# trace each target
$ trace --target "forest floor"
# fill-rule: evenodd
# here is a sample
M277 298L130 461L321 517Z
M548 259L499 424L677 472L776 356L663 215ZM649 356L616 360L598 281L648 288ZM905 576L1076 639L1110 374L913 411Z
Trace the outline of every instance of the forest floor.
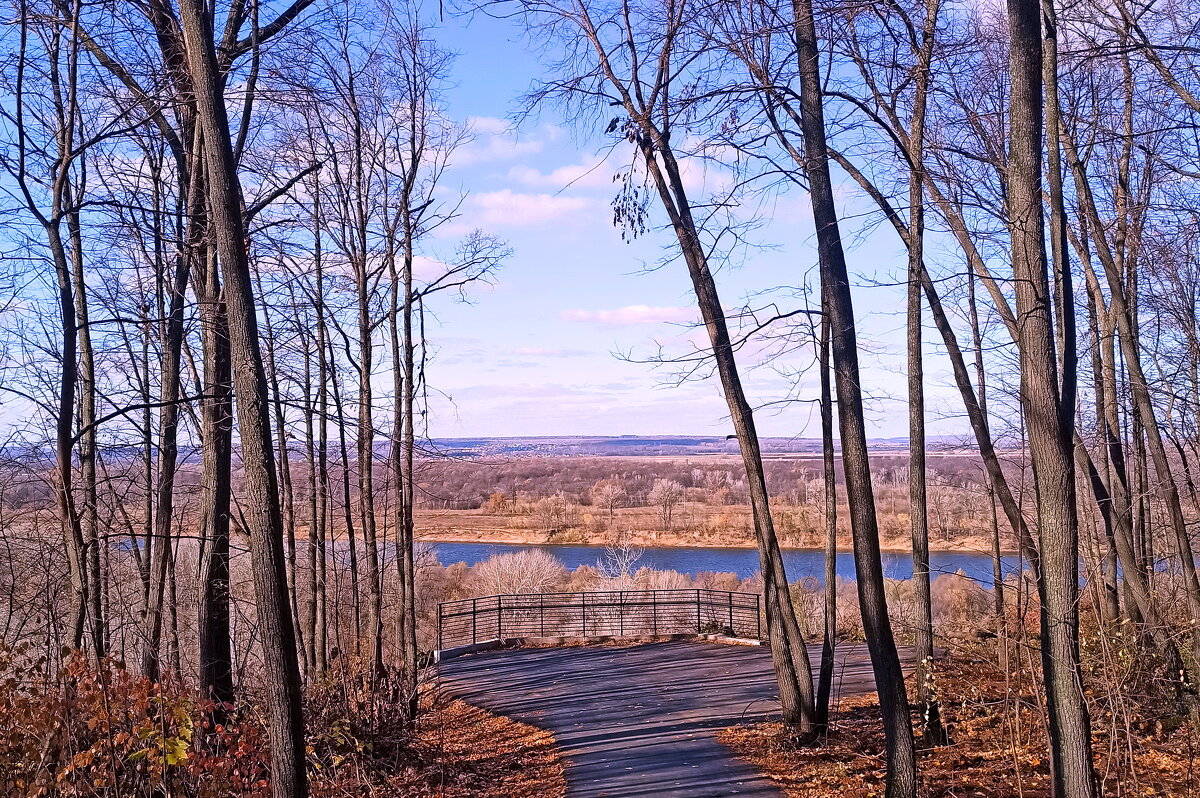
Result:
M269 745L259 701L250 693L226 724L212 725L209 705L173 681L155 684L109 660L99 670L79 654L67 660L54 680L44 678L43 660L0 650L0 796L191 796L195 798L266 798L271 794ZM350 796L403 796L407 798L564 798L566 786L561 748L552 733L430 690L415 724L405 723L398 704L362 689L365 681L352 677L311 684L305 695L307 765L312 798L346 798Z
M952 745L920 750L918 758L923 798L1046 798L1050 795L1049 753L1035 685L1028 681L1016 687L992 661L955 654L940 662L936 680ZM719 732L718 739L772 779L791 798L870 798L884 795L884 738L877 695L869 694L844 699L836 709L830 735L821 747L797 747L787 744L778 723L738 726ZM1103 780L1105 796L1200 796L1200 753L1195 732L1187 725L1148 717L1131 705L1115 713L1104 709L1095 690L1089 690L1093 716L1093 745L1099 777ZM915 693L910 679L909 696Z
M413 736L404 747L403 765L374 786L387 789L394 795L416 798L560 798L565 795L564 767L553 733L490 712L459 700L441 699L435 701L421 717ZM320 795L328 787L328 796L344 795L338 783L327 784L319 777L314 779L314 795Z

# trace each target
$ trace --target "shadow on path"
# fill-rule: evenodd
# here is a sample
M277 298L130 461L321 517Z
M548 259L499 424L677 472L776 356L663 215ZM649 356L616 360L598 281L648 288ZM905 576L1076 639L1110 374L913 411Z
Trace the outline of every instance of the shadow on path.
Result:
M767 648L670 641L625 647L592 647L496 650L449 660L441 665L442 684L449 692L477 706L552 731L567 762L568 797L573 798L631 798L650 795L666 798L716 798L720 796L780 797L781 791L714 739L715 731L743 722L754 722L778 715L777 689ZM873 691L876 687L864 646L839 647L834 697ZM819 648L809 648L814 667L819 661Z

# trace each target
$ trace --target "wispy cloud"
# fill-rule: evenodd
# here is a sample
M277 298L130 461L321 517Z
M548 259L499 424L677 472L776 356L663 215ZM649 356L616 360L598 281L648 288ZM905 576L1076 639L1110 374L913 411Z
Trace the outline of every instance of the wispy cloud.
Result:
M551 188L557 190L568 188L587 189L612 187L614 168L604 165L604 159L600 157L591 157L578 164L573 164L559 167L546 172L527 166L515 166L508 171L509 179L525 185Z
M560 316L563 320L622 326L629 325L666 323L687 323L696 320L696 312L693 308L675 307L655 307L644 305L632 305L621 308L598 310L570 309L561 312Z
M455 151L452 164L457 167L475 166L481 164L501 162L539 153L543 150L543 143L537 139L519 140L509 124L505 120L489 117L472 117L467 121L475 135L475 140Z
M532 357L559 358L579 357L593 354L587 350L577 349L563 349L528 347L523 347L512 350L511 354L519 356Z
M483 193L471 196L471 204L479 209L479 215L474 221L483 228L522 226L535 226L577 215L587 210L590 204L585 198L560 196L543 193L520 193L507 189Z

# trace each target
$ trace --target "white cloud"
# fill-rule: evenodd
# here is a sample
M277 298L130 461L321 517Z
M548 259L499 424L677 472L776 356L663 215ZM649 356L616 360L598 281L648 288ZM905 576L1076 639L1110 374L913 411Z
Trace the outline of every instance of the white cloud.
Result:
M513 350L511 354L519 356L534 357L564 358L585 356L592 353L586 350L574 349L560 349L533 347L522 347Z
M512 130L512 125L507 121L499 118L480 116L470 116L466 121L469 128L480 135L506 135Z
M457 167L465 167L510 160L539 153L543 148L543 142L535 139L521 141L510 124L504 120L491 117L470 117L466 122L476 137L470 143L456 150L452 158L453 165Z
M516 193L509 189L473 195L470 202L479 210L478 216L471 220L472 224L485 229L508 226L534 226L576 215L586 211L590 204L587 199L546 194Z
M434 280L449 271L451 267L444 262L432 257L421 255L414 255L413 260L413 268L414 276L417 280L424 281Z
M569 321L578 321L609 325L628 325L669 323L689 323L695 321L697 313L696 309L679 307L655 307L643 305L631 305L622 308L603 310L568 309L560 312L560 318Z
M613 168L604 166L604 158L592 157L578 164L562 166L545 173L537 169L526 166L516 166L509 170L508 177L518 183L534 186L543 186L555 189L574 188L599 188L610 187L613 182Z

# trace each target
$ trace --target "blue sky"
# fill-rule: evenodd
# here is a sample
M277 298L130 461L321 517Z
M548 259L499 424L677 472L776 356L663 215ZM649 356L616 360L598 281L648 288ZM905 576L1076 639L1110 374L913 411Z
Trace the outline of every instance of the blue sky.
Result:
M449 19L436 31L441 45L458 53L449 103L454 117L471 120L476 139L458 153L444 186L469 192L457 229L477 227L506 239L514 252L490 288L475 291L470 305L440 300L428 332L436 355L429 368L429 384L440 393L431 400L430 433L434 437L596 434L724 434L729 430L725 405L714 378L677 385L671 368L630 361L664 351L679 354L705 339L690 324L698 315L682 263L658 265L671 238L658 231L627 245L611 222L612 176L623 163L620 152L603 161L599 143L582 142L551 112L513 132L508 121L518 97L542 71L510 23L477 16L473 21ZM903 363L903 288L875 286L895 280L905 262L896 236L883 229L857 241L849 256L858 285L855 298L863 356L865 390L876 397L869 407L868 431L874 437L906 436ZM752 236L767 248L747 252L735 262L719 264L719 286L725 306L738 306L767 287L813 283L816 258L807 196L796 190L754 213L762 223ZM792 394L810 400L816 393L815 374L796 381L782 373L805 368L810 358L798 353L760 366L764 351L743 355L744 377L753 402L764 407L757 416L760 435L812 437L820 434L812 404L771 405ZM937 358L928 365L931 431L952 433L960 430L944 364ZM867 206L845 185L844 217L862 215ZM451 246L451 229L430 244L430 254ZM693 172L697 187L714 176Z

